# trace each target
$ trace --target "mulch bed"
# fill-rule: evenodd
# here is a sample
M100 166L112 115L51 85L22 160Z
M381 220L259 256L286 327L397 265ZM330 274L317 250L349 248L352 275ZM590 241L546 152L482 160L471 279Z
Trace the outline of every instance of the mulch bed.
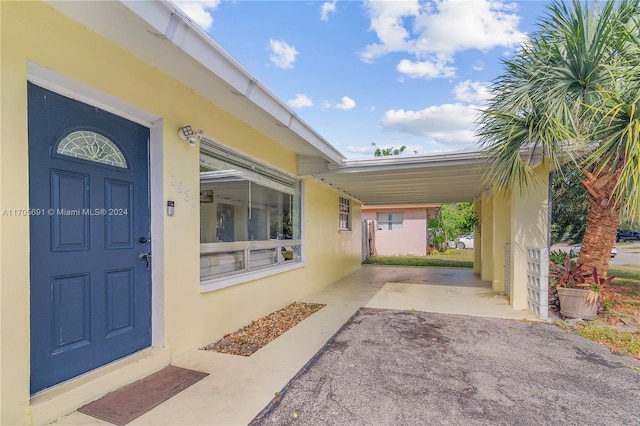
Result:
M259 319L240 329L233 333L225 335L221 340L217 341L202 348L204 350L236 355L249 356L257 351L326 305L320 304L296 302L284 308Z

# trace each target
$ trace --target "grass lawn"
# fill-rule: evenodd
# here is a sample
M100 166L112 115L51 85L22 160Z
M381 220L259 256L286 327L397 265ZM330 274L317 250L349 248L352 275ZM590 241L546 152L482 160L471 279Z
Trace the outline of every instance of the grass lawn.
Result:
M451 249L444 253L436 252L428 256L378 256L367 259L364 263L367 264L382 265L405 266L453 267L462 268L473 268L474 250L459 250Z
M611 267L608 272L609 276L615 275L616 277L611 283L601 291L601 297L606 311L593 321L588 321L578 327L577 333L584 337L606 345L613 351L629 355L640 360L640 333L638 329L640 325L640 271L628 268L618 267ZM636 327L635 331L627 330L629 325Z

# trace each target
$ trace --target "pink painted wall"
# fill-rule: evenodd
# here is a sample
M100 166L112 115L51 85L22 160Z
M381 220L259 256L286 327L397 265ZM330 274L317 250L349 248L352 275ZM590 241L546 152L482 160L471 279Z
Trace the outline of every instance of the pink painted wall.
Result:
M402 231L377 230L375 236L375 243L376 255L384 256L403 255L410 255L423 256L427 255L427 212L428 208L424 207L416 208L398 207L400 208L374 208L373 206L368 208L363 207L362 214L363 220L377 220L377 212L403 212L403 227Z

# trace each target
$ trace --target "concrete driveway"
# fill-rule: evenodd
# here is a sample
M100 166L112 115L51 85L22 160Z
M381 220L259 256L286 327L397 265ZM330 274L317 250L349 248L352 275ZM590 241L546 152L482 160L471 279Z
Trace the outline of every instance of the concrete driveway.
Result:
M612 354L606 347L579 337L551 324L469 316L370 308L359 310L307 365L288 384L270 406L252 421L252 425L508 425L640 425L640 362L628 357Z

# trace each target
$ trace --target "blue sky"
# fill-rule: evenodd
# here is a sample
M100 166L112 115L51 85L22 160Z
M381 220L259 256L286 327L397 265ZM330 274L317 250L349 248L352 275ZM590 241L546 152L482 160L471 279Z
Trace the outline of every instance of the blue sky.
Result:
M186 14L208 32L213 38L302 119L348 158L364 158L373 156L372 141L380 148L407 146L406 154L450 151L473 148L475 144L472 122L487 96L486 86L501 72L500 58L509 57L535 28L535 21L545 13L547 1L449 0L303 1L240 0L232 1L206 0L202 1L176 1Z

